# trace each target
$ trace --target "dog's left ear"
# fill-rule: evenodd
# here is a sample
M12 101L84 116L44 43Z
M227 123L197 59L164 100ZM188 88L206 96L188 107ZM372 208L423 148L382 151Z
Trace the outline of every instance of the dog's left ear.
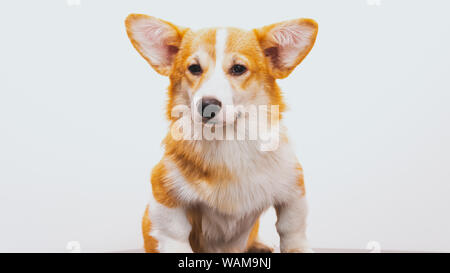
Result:
M270 25L254 30L263 51L267 59L269 68L272 75L276 78L286 78L293 70L306 56L313 47L318 31L318 25L313 19L296 19Z
M150 64L157 72L165 76L170 75L175 57L179 49L183 36L187 29L175 25L166 21L150 16L142 14L131 14L126 18L125 23L127 33L134 47Z

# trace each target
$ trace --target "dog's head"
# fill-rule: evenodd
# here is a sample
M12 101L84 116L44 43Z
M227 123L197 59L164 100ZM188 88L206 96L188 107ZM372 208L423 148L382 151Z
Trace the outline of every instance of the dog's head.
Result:
M310 19L296 19L270 25L249 31L233 28L213 28L194 31L150 16L138 14L130 14L126 20L127 33L133 45L136 49L158 73L170 77L168 112L170 120L173 108L179 105L188 106L193 115L205 123L226 124L235 120L239 114L239 106L244 108L253 105L279 105L281 112L284 106L280 91L274 80L287 77L309 52L313 46L318 30L317 23Z

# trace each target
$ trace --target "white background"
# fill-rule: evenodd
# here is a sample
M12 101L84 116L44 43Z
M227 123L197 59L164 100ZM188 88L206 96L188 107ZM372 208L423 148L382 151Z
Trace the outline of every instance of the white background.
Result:
M364 248L369 240L377 240L384 249L419 250L450 250L450 81L450 25L448 1L381 0L381 6L370 5L364 0L332 1L231 1L131 1L81 0L81 6L69 7L64 0L42 1L1 1L0 8L0 251L64 251L68 241L79 240L83 251L112 251L141 248L140 220L149 192L149 173L163 154L159 144L167 129L164 113L165 91L169 80L155 73L132 47L125 33L123 20L131 12L147 13L181 25L195 28L220 25L250 28L298 17L312 17L319 22L319 33L314 50L289 78L280 82L290 109L286 116L286 123L296 150L305 170L310 207L309 236L313 247L338 248Z

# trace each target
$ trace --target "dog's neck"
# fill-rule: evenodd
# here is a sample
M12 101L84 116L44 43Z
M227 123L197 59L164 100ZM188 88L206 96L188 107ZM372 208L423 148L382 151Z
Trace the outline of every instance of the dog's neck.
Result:
M236 180L235 176L244 174L260 166L261 161L266 161L276 157L277 149L265 151L260 148L266 144L258 140L175 140L169 132L164 141L165 153L177 166L186 178L193 181L204 180L212 183L227 180ZM281 137L280 141L284 141L285 137Z

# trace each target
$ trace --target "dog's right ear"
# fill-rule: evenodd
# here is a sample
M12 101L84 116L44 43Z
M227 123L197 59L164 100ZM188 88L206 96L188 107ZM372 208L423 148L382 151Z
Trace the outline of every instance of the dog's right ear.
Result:
M125 19L125 24L128 36L136 50L144 57L157 72L165 76L170 75L175 57L175 56L179 49L183 35L187 29L176 26L170 23L147 15L139 14L131 14Z

